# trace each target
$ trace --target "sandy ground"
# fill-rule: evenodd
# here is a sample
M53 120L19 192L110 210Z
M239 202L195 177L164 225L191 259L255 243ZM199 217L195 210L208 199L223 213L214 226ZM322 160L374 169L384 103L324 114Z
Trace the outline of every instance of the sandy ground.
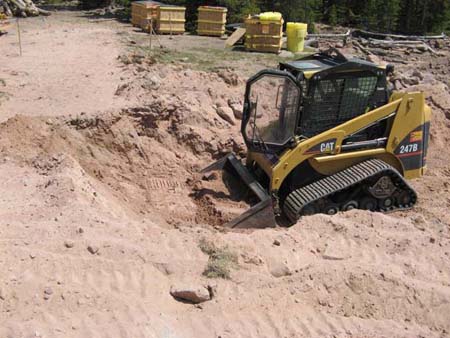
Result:
M448 138L450 106L448 82L448 55L421 61L411 60L424 76L414 88L425 90L434 112L427 177L413 182L421 198L414 210L386 215L355 210L334 216L317 215L303 218L294 227L247 231L224 231L220 223L243 206L227 202L226 191L211 192L212 198L197 199L198 169L230 150L240 153L244 151L233 109L241 105L247 66L258 68L275 60L252 54L244 61L206 71L198 60L189 65L184 58L160 63L153 57L137 57L135 47L146 44L146 37L125 25L109 21L92 21L76 12L64 12L48 18L24 20L24 56L18 57L15 32L0 38L0 78L6 81L0 91L8 94L0 103L0 212L0 337L347 337L450 337L450 242ZM209 279L202 275L209 258L199 247L201 238L230 249L238 258L238 266L232 269L231 279ZM207 286L214 290L213 299L198 306L181 302L170 295L172 285ZM218 47L218 40L201 38L198 43L206 48ZM186 47L196 41L194 37L178 38ZM409 66L399 66L406 79L412 77ZM171 50L181 47L173 39L165 44Z
M22 56L20 55L17 33L12 26L10 34L2 38L0 58L0 74L8 86L6 93L11 99L1 105L0 117L2 121L17 114L36 116L44 115L51 116L97 112L102 112L110 108L123 106L123 101L113 95L120 80L120 75L117 69L117 59L120 49L115 31L104 25L89 24L85 18L80 17L81 13L69 15L58 14L51 18L37 18L26 20L21 20ZM64 28L61 27L60 22L64 22Z

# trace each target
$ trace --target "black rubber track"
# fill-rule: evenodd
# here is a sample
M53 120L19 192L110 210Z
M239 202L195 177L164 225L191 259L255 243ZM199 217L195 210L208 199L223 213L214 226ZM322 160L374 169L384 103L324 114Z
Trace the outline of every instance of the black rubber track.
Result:
M308 205L317 201L323 198L330 197L334 194L362 183L374 177L389 176L396 187L401 190L407 192L410 196L410 203L403 205L395 204L388 208L383 208L377 207L377 210L386 212L398 209L408 209L417 202L417 195L410 185L408 184L397 170L383 161L376 159L371 159L352 166L346 169L291 192L287 197L283 206L283 210L287 218L292 222L296 222L302 214L302 210Z

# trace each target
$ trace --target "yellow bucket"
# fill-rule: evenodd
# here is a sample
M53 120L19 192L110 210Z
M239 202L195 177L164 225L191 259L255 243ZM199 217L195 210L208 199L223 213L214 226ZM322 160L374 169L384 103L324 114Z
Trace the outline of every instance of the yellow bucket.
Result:
M292 52L296 53L297 52L302 52L304 49L304 41L307 34L307 24L302 23L288 22L286 31L287 37L287 49Z

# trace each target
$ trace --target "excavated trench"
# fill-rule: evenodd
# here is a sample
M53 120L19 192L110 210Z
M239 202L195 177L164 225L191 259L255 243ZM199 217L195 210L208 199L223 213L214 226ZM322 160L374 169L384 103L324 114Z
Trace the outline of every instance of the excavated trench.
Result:
M203 175L199 173L201 168L233 149L241 152L228 127L218 128L204 119L191 126L184 117L190 116L190 109L185 104L170 106L157 102L151 106L141 107L92 117L82 116L76 118L47 120L40 118L16 117L3 124L3 151L28 162L36 168L41 174L51 176L61 158L70 158L74 161L66 161L69 166L76 162L84 172L101 185L130 212L171 226L196 224L222 225L248 208L246 204L237 202L241 196L233 195L217 174ZM22 151L9 151L9 149L21 149Z

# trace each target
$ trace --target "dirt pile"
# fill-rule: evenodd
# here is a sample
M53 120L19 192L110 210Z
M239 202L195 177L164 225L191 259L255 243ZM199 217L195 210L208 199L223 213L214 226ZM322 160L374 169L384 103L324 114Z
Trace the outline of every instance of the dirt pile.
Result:
M164 69L165 78L171 79L160 83L157 92L141 86L145 99L151 103L113 113L89 116L84 114L73 118L32 118L20 116L11 119L2 126L1 141L1 153L33 165L40 174L49 175L66 159L79 165L86 173L136 214L150 215L160 223L181 224L196 224L208 219L210 212L217 213L210 205L194 204L197 199L192 196L192 185L198 181L197 173L212 160L220 157L230 151L243 154L244 148L238 135L238 121L232 115L233 124L221 117L217 112L220 108L229 107L225 99L235 91L234 86L226 83L222 76L188 71L181 72L175 66ZM178 95L168 94L168 87L186 86L189 78L189 87L177 88ZM206 94L201 86L194 83L208 83L211 88ZM133 85L140 86L139 80Z

